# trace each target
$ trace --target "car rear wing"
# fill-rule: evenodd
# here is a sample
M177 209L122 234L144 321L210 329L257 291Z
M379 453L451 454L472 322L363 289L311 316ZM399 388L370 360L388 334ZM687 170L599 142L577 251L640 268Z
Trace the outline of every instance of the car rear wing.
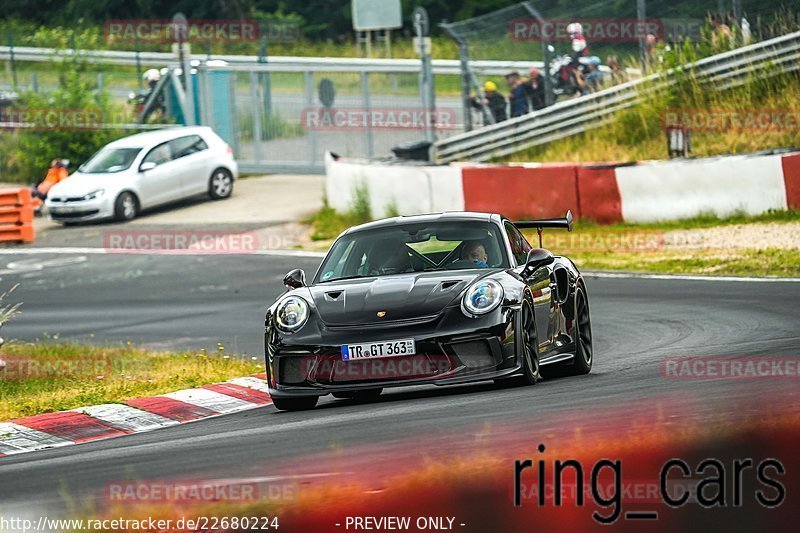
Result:
M539 247L542 248L542 232L544 228L552 228L565 229L568 231L572 231L573 225L573 215L569 209L563 218L554 218L520 221L512 222L518 229L536 229L539 237Z

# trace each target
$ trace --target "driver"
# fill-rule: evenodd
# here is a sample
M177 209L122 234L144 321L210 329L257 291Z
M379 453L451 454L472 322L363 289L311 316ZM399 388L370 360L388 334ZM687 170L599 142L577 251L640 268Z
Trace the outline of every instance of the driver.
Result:
M478 241L466 241L462 250L462 259L470 261L477 264L479 267L488 268L488 257L484 245Z

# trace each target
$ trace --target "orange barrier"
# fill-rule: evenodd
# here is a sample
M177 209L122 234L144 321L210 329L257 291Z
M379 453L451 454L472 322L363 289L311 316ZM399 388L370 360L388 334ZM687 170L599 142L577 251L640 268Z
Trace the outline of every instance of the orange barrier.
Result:
M30 189L25 188L7 189L0 190L0 242L33 242L35 238L35 232L33 226L34 205Z

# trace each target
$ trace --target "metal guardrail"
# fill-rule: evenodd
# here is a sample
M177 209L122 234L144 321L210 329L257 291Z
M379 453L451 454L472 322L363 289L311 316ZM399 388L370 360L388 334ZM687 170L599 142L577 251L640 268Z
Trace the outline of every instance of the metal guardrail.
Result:
M676 72L655 74L574 99L560 102L541 110L496 124L449 137L435 143L431 150L435 163L446 163L458 160L486 161L492 158L506 156L521 150L546 143L599 127L609 122L618 111L632 107L646 95L664 88L676 82ZM800 69L800 31L712 56L684 66L680 70L717 89L724 89L740 85L755 77L766 77Z
M262 65L267 72L271 69L284 72L291 71L387 72L401 72L412 73L420 71L420 61L416 59L339 58L298 57L292 56L268 56L265 62L259 60L259 56L251 55L224 55L192 54L191 60L205 61L210 60L223 60L231 66ZM172 53L156 52L139 52L137 61L137 52L128 51L78 50L59 50L51 48L25 47L14 46L13 50L14 60L18 62L48 62L57 57L66 57L78 55L90 62L100 64L152 67L162 67L175 62L177 58ZM543 68L542 61L475 61L471 63L476 72L485 75L503 75L513 70L527 72L531 67ZM433 60L434 75L461 75L459 60ZM0 60L7 60L11 58L12 49L7 46L0 46Z

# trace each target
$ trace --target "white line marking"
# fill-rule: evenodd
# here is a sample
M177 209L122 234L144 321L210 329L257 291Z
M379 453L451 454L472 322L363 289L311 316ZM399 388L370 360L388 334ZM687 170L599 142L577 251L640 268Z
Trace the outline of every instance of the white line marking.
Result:
M728 276L717 276L654 274L632 273L621 272L617 273L613 272L603 272L583 271L584 277L591 278L626 279L643 279L666 280L714 281L733 282L788 282L795 283L800 282L800 278L758 277Z
M321 258L325 256L325 252L321 252L302 250L257 250L237 252L213 253L195 250L157 250L135 249L114 249L83 247L33 247L31 248L0 248L0 255L60 254L65 255L77 254L96 255L143 255L198 256L203 255L234 256L245 255L268 256L302 257Z

